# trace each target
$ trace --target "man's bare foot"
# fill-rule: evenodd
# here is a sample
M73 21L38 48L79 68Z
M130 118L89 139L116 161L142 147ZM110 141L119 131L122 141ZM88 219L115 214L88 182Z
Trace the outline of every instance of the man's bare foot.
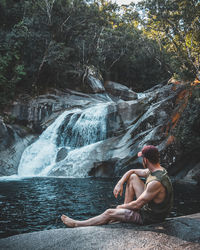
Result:
M74 222L76 221L64 215L63 216L62 214L61 219L66 226L67 224L67 226L72 228L77 226L76 222Z

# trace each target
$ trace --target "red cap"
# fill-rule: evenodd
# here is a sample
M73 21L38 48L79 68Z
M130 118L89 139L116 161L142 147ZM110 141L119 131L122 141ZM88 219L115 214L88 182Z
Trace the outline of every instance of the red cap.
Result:
M148 159L151 159L153 155L154 156L159 156L159 152L157 148L156 147L152 145L147 145L149 146L144 146L142 150L143 151L138 152L138 157L144 157Z

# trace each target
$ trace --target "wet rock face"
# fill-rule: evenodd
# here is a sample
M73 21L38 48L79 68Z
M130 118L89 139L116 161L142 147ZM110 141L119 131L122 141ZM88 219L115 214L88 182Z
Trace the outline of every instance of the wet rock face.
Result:
M14 139L14 135L12 130L11 127L7 126L6 125L3 120L4 119L0 117L0 150L4 150L5 149L13 143Z
M184 177L194 166L200 162L200 136L199 132L200 116L200 99L199 89L191 86L182 84L158 85L151 89L142 93L136 93L121 84L110 82L105 83L106 92L102 94L86 94L70 90L61 91L55 90L50 90L46 95L42 95L32 99L28 97L20 99L14 102L11 108L6 110L7 114L15 118L16 122L32 129L32 131L40 133L46 128L65 110L71 110L75 109L84 110L99 103L107 103L106 114L106 137L86 150L80 151L81 159L63 147L61 141L62 134L67 134L66 127L69 120L65 121L58 132L57 145L63 148L57 153L56 166L49 175L65 175L69 169L73 169L73 165L65 160L71 157L77 165L85 169L82 176L108 176L112 177L121 175L130 168L141 167L141 162L137 157L137 153L144 145L151 144L158 146L161 156L161 165L168 169L171 174L176 175L180 178ZM0 148L4 150L24 138L18 135L17 139L14 131L11 126L7 126L1 119L0 124L0 135L3 139L0 143ZM10 164L10 169L14 168L16 173L16 164ZM199 181L198 172L196 177L192 175L192 179ZM80 142L80 147L84 146Z
M180 171L176 166L178 157L181 155L180 144L179 138L176 135L177 127L186 107L183 93L187 97L186 86L182 85L175 86L173 85L168 85L164 86L157 86L142 94L137 95L138 100L127 101L119 100L108 105L107 112L107 139L95 144L86 151L80 151L81 156L80 160L77 164L81 168L72 174L75 175L84 169L83 176L119 176L129 169L141 167L141 163L137 156L137 152L145 145L152 144L157 146L161 154L161 164L168 169L176 169L179 173ZM68 162L64 160L57 165L55 169L51 172L53 176L55 171L66 169L66 174L70 168L73 169ZM185 174L188 172L183 164L181 169L185 169ZM74 156L74 158L79 157L79 154Z
M178 120L174 122L176 125L173 130L174 135L177 141L177 149L179 150L179 154L177 160L176 169L180 169L182 165L188 166L187 171L194 167L196 163L200 162L200 157L199 153L200 149L200 129L199 125L200 109L200 89L196 87L192 87L194 88L188 89L184 92L182 91L178 97L181 106L183 110L182 113L179 111L174 118ZM181 113L180 117L177 115Z
M0 176L5 176L10 175L17 174L18 169L18 165L20 161L22 153L28 145L34 141L35 137L36 136L28 134L25 130L19 127L20 126L6 125L1 118L0 123Z
M171 174L176 175L180 178L186 175L189 170L193 169L198 162L200 162L200 157L199 153L200 149L200 144L199 129L198 131L200 113L199 98L199 90L193 88L187 85L172 85L161 86L159 85L143 93L138 94L138 100L129 102L131 101L120 102L115 106L116 110L115 119L108 119L112 125L113 124L121 124L119 128L115 130L115 135L123 135L119 140L117 145L113 145L111 152L113 153L111 159L115 159L115 170L114 175L121 175L128 169L141 166L141 162L137 157L137 153L144 145L151 144L156 145L160 151L161 165L168 169ZM199 175L198 171L194 171L191 179L198 181L199 179ZM113 125L113 127L117 128L117 126Z
M63 111L67 109L78 108L85 108L86 106L96 102L93 96L78 92L70 90L65 90L65 92L54 89L51 89L47 94L39 96L35 98L31 98L28 96L20 96L11 106L6 108L4 112L9 116L13 117L18 124L25 126L29 128L34 132L39 134L53 122Z

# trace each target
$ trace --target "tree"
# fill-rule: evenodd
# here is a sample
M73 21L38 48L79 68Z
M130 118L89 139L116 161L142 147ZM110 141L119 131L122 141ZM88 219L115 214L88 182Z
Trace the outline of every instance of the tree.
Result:
M0 4L0 45L1 56L0 63L0 88L1 92L0 105L4 105L19 93L26 92L32 95L43 93L50 87L81 89L83 83L89 67L93 66L104 75L104 79L120 82L138 91L142 91L160 82L167 81L175 72L181 76L193 78L199 73L199 21L198 17L199 5L196 0L183 0L179 1L173 0L156 0L144 1L138 5L133 4L120 6L108 0L44 0L26 1L2 0Z
M198 0L152 0L148 1L144 1L138 5L146 10L147 16L146 20L143 21L144 28L150 37L157 40L168 52L174 53L174 57L175 61L179 62L177 67L175 73L179 74L181 78L192 79L199 76L200 42L200 22L199 18L200 8L200 4Z

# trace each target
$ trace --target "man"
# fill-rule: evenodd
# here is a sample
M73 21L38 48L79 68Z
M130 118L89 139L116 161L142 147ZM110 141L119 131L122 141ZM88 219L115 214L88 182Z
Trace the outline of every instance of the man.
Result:
M119 221L122 222L129 222L141 225L160 222L164 220L171 210L173 202L173 191L171 182L167 174L167 171L159 164L159 153L157 148L151 144L147 146L143 147L142 151L138 153L138 157L143 157L143 163L144 169L132 169L124 174L115 187L113 192L116 199L120 193L122 197L123 189L123 185L126 181L125 199L124 204L120 205L115 209L109 209L100 215L87 220L81 221L74 220L64 215L61 216L63 223L70 227L78 227L100 225L106 224ZM141 177L147 178L146 179L145 185L140 178ZM135 201L132 200L136 197Z

